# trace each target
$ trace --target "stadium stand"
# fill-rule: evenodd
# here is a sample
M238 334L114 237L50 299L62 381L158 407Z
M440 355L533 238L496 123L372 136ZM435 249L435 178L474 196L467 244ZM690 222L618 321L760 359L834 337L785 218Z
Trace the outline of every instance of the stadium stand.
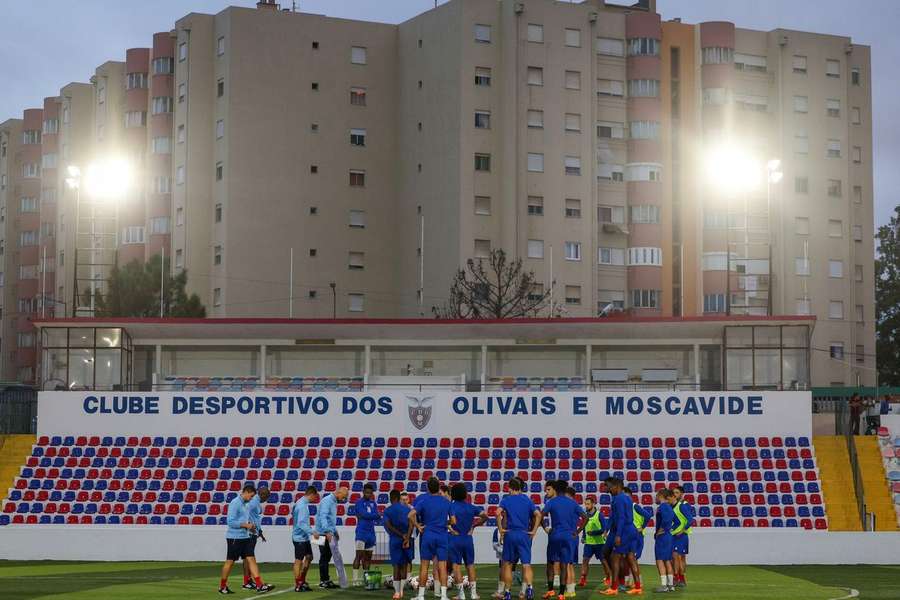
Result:
M507 391L577 391L586 390L585 378L579 376L567 377L546 376L542 377L538 376L527 377L523 376L502 376L488 378L488 389Z
M854 490L854 484L847 441L844 435L815 436L813 440L818 464L823 498L829 519L829 528L833 531L862 531L862 527L856 495L848 490Z
M653 505L655 489L680 483L686 488L688 500L697 506L697 526L721 528L779 527L825 530L828 525L814 450L807 437L636 437L618 438L568 437L236 437L40 436L2 506L0 524L222 525L226 503L247 480L268 485L274 494L265 506L264 525L287 525L297 491L310 483L328 492L343 484L351 488L351 502L358 498L366 481L377 484L377 500L382 508L388 503L388 493L394 486L415 494L424 491L424 479L433 474L447 482L463 481L476 504L484 506L493 522L506 480L514 474L526 480L534 501L541 501L544 480L558 478L569 480L580 496L593 493L605 506L609 500L602 482L610 474L621 476L635 489L641 505ZM346 526L356 523L351 507L339 506L339 521Z
M168 391L246 391L264 387L269 389L299 391L358 391L363 389L364 377L325 377L309 376L271 377L267 378L265 386L261 385L260 378L251 376L243 377L217 376L166 376L159 388Z
M863 474L867 501L869 501L870 488L874 493L876 502L871 508L876 514L876 526L877 530L894 531L900 530L900 437L886 427L880 427L877 434L877 442L870 436L864 443L869 450L872 458L861 456L861 467ZM864 451L861 446L860 453ZM871 448L872 443L875 447Z

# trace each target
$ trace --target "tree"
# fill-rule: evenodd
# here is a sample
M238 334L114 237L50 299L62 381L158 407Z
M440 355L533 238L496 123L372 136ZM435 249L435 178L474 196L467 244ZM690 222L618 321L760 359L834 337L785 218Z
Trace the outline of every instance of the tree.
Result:
M95 317L157 317L160 313L160 297L161 267L165 270L164 282L163 313L165 317L206 317L206 310L196 294L188 295L186 291L187 273L183 270L173 277L171 273L169 259L163 265L160 255L154 255L149 261L143 264L136 259L121 267L117 265L113 266L110 273L108 292L104 295L98 292L95 298ZM89 303L89 291L85 292L85 299Z
M877 234L878 248L878 256L875 262L875 288L876 304L875 311L876 333L876 346L878 381L880 385L900 386L900 354L897 350L900 342L900 238L898 238L898 227L900 227L900 207L897 206L889 224L879 227Z
M544 291L532 271L524 272L521 258L509 262L505 251L496 248L484 259L468 259L465 269L459 269L452 282L449 299L444 305L433 309L436 318L457 319L504 319L536 316L541 309L546 307L550 291Z

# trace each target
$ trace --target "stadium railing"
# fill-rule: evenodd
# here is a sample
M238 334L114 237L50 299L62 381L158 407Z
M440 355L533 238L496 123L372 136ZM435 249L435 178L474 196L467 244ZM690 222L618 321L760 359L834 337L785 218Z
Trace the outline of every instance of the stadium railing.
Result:
M867 511L864 489L862 481L862 476L859 464L859 459L854 437L850 423L850 412L844 404L836 416L836 426L839 426L844 436L847 445L855 494L857 501L857 505L860 521L863 531L874 531L874 524L875 515Z

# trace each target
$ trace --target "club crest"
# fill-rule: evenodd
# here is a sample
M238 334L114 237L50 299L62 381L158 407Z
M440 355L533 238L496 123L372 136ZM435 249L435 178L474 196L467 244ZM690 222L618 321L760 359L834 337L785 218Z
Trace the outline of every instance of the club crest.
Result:
M434 397L421 397L407 396L408 402L408 412L411 423L416 429L421 430L428 424L432 415L432 409L431 402Z

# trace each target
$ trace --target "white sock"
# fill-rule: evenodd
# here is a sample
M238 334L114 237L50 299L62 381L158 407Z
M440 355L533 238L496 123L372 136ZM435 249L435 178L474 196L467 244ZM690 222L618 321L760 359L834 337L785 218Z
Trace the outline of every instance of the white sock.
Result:
M425 594L425 587L424 583L420 583L420 585L418 589L418 598L424 598Z
M447 598L447 586L441 585L440 588L440 596L443 600Z
M354 582L358 582L360 580L361 574L361 569L353 569L352 576L352 578Z
M402 585L402 581L398 580L393 580L393 585L394 589L397 594L401 593Z
M497 593L501 594L505 592L505 585L503 581L499 581L498 584Z
M665 587L665 586L669 585L667 583L667 576L665 575L660 575L661 586Z
M670 587L674 585L674 575L672 574L667 574L666 577L666 585L670 586Z
M574 583L567 583L566 586L566 591L567 593L571 593L575 592L576 587Z
M560 585L560 576L558 575L554 575L553 580L553 587L556 588Z
M477 595L476 592L476 585L477 585L475 581L470 581L470 586L469 584L470 590L470 597L474 597Z

